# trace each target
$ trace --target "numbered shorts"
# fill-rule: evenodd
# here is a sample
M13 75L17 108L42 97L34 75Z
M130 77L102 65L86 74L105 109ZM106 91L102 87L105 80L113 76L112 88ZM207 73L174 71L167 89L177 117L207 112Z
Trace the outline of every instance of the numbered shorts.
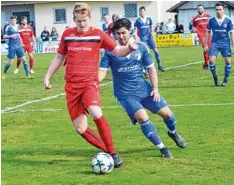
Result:
M82 114L87 114L87 108L92 105L101 106L100 99L100 91L99 86L95 85L90 85L84 88L74 88L72 84L68 83L67 83L65 87L67 103L67 106L71 120L73 121Z
M142 37L142 38L139 39L146 44L150 49L155 49L156 47L156 43L154 41L152 36L151 36L147 38Z
M8 48L8 56L6 56L10 59L14 59L15 58L15 54L19 60L21 58L25 55L24 52L23 47L19 47L17 48Z
M216 56L217 58L218 53L221 52L222 57L231 57L232 55L231 46L230 48L230 43L226 44L222 44L212 43L210 48L209 51L209 56Z
M153 100L153 96L148 96L146 97L141 99L135 98L137 99L132 98L128 98L119 100L117 97L117 100L118 102L121 106L127 113L133 124L136 124L137 120L134 117L135 114L138 110L146 108L147 109L153 113L155 114L156 113L161 109L164 107L168 106L167 102L165 100L161 95L160 98L160 102L157 102Z
M33 48L31 43L26 43L24 46L24 51L28 53L33 53Z

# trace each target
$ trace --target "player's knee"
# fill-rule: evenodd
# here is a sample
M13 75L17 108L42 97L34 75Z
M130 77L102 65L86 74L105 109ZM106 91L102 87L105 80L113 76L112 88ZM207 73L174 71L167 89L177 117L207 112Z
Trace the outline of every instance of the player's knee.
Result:
M73 123L75 131L80 134L84 133L87 129L88 125L87 122L87 117L85 115L81 115L81 116L74 120Z
M102 117L103 114L101 108L98 106L91 106L87 108L90 115L93 119L94 120L96 120Z
M144 110L146 109L142 109L138 110L134 115L134 117L138 122L142 122L148 120L149 118L146 111Z
M170 119L173 115L173 113L169 107L167 106L165 107L164 107L157 112L164 120Z

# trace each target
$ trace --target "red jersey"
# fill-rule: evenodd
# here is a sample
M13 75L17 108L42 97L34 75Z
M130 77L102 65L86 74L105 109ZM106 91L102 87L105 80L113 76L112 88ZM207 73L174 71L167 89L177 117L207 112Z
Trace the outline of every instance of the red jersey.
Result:
M198 37L204 37L206 32L206 27L211 16L207 13L203 13L205 14L201 16L199 15L198 15L193 18L193 22L192 26L197 30Z
M19 33L22 40L23 44L27 44L31 42L31 40L34 35L33 30L31 26L27 25L27 27L23 27L21 24L19 27Z
M79 85L79 87L83 87L88 85L94 82L98 82L98 68L100 52L100 47L111 51L116 47L116 43L106 34L102 31L96 28L90 27L88 31L84 33L77 32L77 28L75 27L65 30L62 36L58 50L58 54L66 55L66 69L65 80L68 82L73 82Z

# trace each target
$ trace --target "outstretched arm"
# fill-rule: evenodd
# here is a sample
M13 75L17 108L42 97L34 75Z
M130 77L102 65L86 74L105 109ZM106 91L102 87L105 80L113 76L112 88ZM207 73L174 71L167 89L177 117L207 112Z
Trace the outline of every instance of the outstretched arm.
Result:
M98 77L99 81L100 82L105 79L107 72L107 70L103 69L99 69L98 73Z

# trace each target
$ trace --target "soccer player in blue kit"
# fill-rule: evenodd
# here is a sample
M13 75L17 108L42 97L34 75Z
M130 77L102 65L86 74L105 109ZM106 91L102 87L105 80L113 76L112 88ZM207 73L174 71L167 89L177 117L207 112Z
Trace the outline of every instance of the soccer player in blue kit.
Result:
M210 70L213 76L215 86L220 86L220 84L216 73L216 67L215 63L218 53L221 52L223 59L224 57L225 63L225 67L224 78L222 83L221 86L225 87L227 85L229 74L230 76L231 68L231 60L232 52L234 52L234 41L233 24L231 18L227 17L224 13L224 6L222 3L218 3L215 5L216 13L216 17L213 17L209 19L207 26L207 30L205 38L205 51L209 51L209 62ZM208 39L211 33L212 30L212 37L211 46L209 49L207 45ZM232 48L231 50L230 43L230 38L231 36L232 44ZM229 38L229 34L230 32L230 36Z
M113 79L114 95L119 103L126 111L133 124L140 123L141 129L146 138L148 138L160 151L162 157L168 158L172 158L172 154L162 142L158 135L154 125L150 120L145 109L149 110L153 113L157 113L163 118L168 130L168 136L173 139L178 147L185 148L186 146L185 140L176 132L176 120L174 115L168 106L164 98L159 94L157 73L151 56L147 47L143 42L135 41L130 37L131 21L125 18L123 18L116 21L113 28L116 34L117 42L120 46L126 46L132 42L138 45L138 49L125 57L118 57L110 52L106 51L105 52L100 63L99 73L98 77L100 82L105 78L108 68L111 67ZM144 79L142 71L143 67L147 69L151 83L151 84Z
M8 62L5 66L4 71L2 75L2 79L6 79L5 78L6 73L12 64L14 60L15 56L16 53L17 57L17 58L23 61L23 64L26 75L29 79L33 79L32 78L30 75L28 65L25 57L24 50L22 45L22 41L19 34L18 29L19 29L17 24L16 23L17 21L15 16L11 16L10 21L10 25L6 28L6 32L4 34L3 38L8 39L9 39L8 44Z
M150 17L146 16L146 11L145 7L140 7L139 9L139 13L140 17L136 19L134 26L135 30L135 35L137 38L139 33L140 40L146 44L151 49L155 52L154 53L158 66L158 70L163 71L165 70L161 64L161 59L157 48L155 43L153 39L153 25L152 21Z

